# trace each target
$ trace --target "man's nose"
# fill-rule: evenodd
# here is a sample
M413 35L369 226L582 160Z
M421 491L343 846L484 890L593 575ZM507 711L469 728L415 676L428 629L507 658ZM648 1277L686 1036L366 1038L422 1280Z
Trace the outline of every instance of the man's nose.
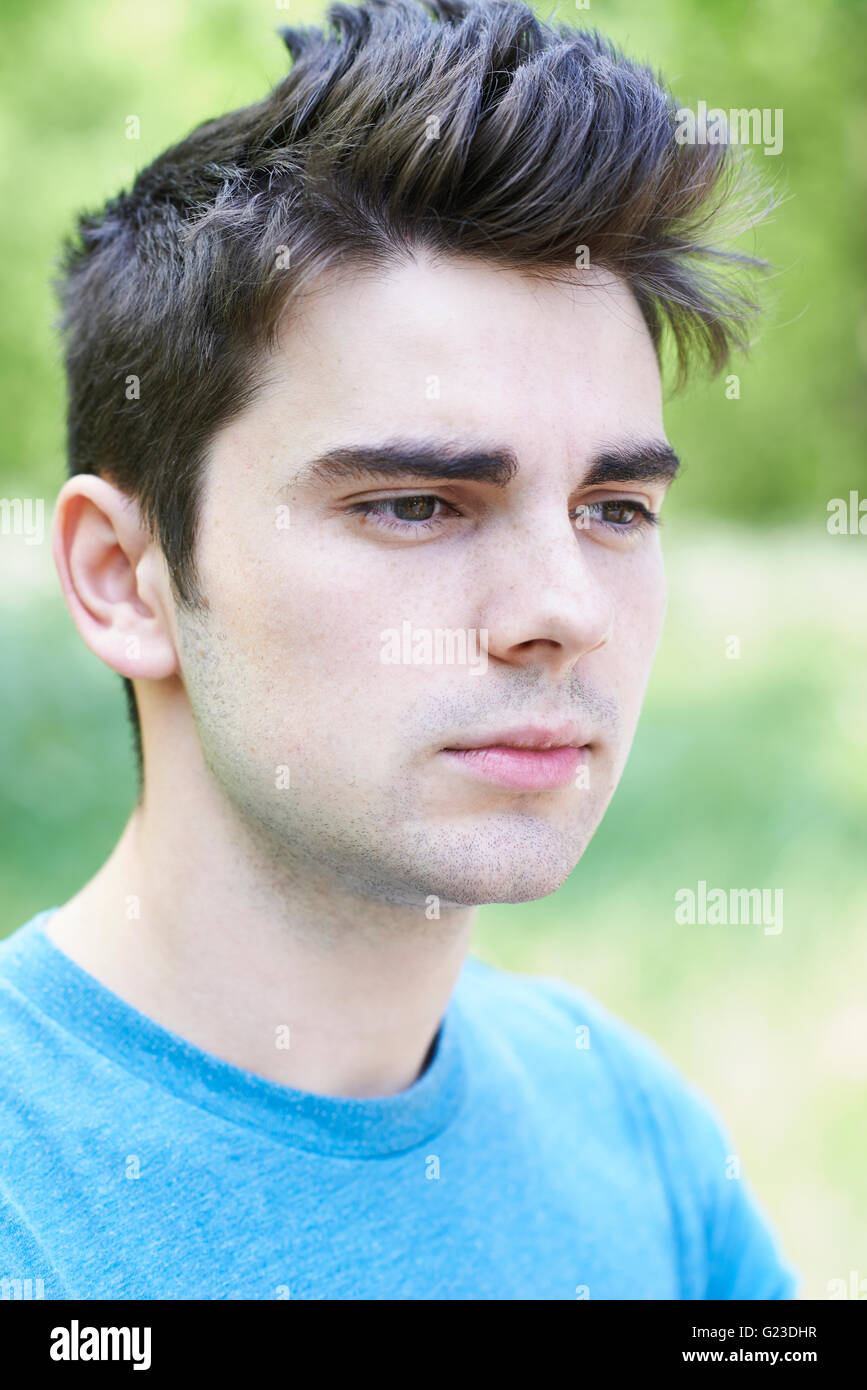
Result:
M608 643L613 631L614 603L601 577L600 568L592 563L593 542L565 515L523 528L511 537L513 543L497 549L486 570L487 584L479 625L487 629L488 657L519 665L545 664L554 674Z

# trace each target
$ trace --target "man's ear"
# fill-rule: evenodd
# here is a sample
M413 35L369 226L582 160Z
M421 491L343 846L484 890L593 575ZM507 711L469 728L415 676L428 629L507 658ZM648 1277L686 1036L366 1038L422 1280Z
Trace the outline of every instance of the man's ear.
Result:
M171 620L171 600L167 570L161 552L143 523L137 502L110 482L93 474L79 474L66 481L58 496L52 525L52 549L64 596L75 625L87 646L111 669L128 678L159 679L178 673L179 667Z

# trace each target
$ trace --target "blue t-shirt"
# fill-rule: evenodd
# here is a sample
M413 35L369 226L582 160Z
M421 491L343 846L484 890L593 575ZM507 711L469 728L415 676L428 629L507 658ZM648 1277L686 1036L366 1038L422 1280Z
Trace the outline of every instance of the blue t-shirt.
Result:
M566 1299L790 1299L798 1277L784 1260L771 1225L738 1169L733 1145L716 1112L657 1046L577 987L554 979L522 976L468 957L447 1007L428 1066L405 1092L377 1099L328 1098L273 1082L209 1054L136 1010L70 959L44 932L48 908L0 944L0 1297L99 1299L557 1300Z

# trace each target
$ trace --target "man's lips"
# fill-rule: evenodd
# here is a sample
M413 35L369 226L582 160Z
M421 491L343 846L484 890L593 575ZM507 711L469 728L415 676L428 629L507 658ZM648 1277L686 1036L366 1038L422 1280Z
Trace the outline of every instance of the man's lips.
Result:
M578 768L589 756L589 739L573 723L553 728L524 727L486 736L464 739L440 751L469 774L517 790L540 790L567 785L574 780Z

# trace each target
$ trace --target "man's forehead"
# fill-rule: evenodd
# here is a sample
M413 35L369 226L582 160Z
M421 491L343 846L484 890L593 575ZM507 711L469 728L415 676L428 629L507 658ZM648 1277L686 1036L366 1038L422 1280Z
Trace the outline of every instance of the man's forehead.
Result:
M578 365L578 353L609 344L614 350L651 348L648 330L632 291L623 279L600 267L559 267L545 274L463 257L432 258L424 254L418 259L404 258L378 267L336 267L319 275L281 319L277 348L291 360L325 356L344 369L352 365L376 366L371 353L386 354L393 367L408 355L437 357L476 354L482 365L513 357L529 374L533 364L526 351L531 339L535 355L551 355L560 345L569 353L571 367Z
M521 284L516 301L512 295L516 273L451 264L405 266L377 275L369 271L350 284L344 275L322 282L306 305L301 305L282 326L278 353L265 363L259 420L267 430L269 417L278 449L286 448L297 466L344 452L407 442L443 453L512 454L522 463L550 450L563 458L579 455L583 463L602 451L646 444L665 450L661 384L656 356L636 303L612 277L597 273L580 297L569 284L562 288L568 304L578 298L585 305L579 331L566 308L563 315L545 312L559 286ZM477 310L505 299L502 321L479 319ZM430 297L431 286L442 284L442 295ZM426 287L417 299L412 292L419 282Z

